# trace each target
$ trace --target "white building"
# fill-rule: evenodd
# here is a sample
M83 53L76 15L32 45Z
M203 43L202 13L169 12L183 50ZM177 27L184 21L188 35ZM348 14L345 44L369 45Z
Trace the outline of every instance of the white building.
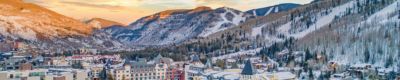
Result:
M116 80L125 80L123 79L132 80L162 80L169 79L169 76L172 76L170 75L168 75L169 65L167 65L174 61L170 61L173 59L162 58L160 55L153 60L154 61L146 62L145 60L133 62L125 62L125 64L120 68L114 69L112 72L113 75Z
M34 78L42 76L47 75L45 74L49 71L46 69L37 69L33 70L24 70L22 71L18 70L2 71L0 73L0 79L11 80L16 79L18 80L23 78L36 79Z

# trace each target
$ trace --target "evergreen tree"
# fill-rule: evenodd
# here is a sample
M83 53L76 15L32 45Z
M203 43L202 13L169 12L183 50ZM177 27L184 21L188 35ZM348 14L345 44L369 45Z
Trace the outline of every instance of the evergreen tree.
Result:
M398 1L397 5L398 11L398 19L400 19L400 10L399 6L400 8L400 3Z
M389 57L386 61L384 66L387 68L390 66L392 66L393 62L393 59L390 55Z
M365 61L364 59L365 63L367 63L369 62L370 54L368 48L366 48L364 52L364 57Z
M343 48L341 51L341 55L344 55L345 53Z
M395 80L396 78L396 73L393 69L392 72L391 70L387 76L387 79L390 80Z
M314 76L313 71L312 69L309 69L309 73L308 74L309 80L314 80Z
M100 79L103 80L107 80L108 79L108 75L106 71L106 70L105 66L103 69L99 74Z
M305 51L305 61L306 61L312 58L312 55L309 49L307 48Z

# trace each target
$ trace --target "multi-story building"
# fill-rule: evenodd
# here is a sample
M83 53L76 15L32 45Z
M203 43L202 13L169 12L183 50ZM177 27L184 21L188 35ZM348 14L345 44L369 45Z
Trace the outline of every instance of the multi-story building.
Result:
M116 80L152 80L163 80L167 79L167 72L168 68L167 64L162 63L158 64L149 64L145 62L129 62L131 63L126 63L123 67L116 69L113 71L113 75Z
M10 57L10 58L5 60L4 63L5 65L3 69L6 70L14 70L19 69L19 68L21 64L26 62L26 58L23 56L14 56Z
M124 66L116 69L114 69L111 71L113 75L113 79L114 78L117 80L183 80L184 77L183 64L179 63L173 63L173 60L169 58L164 58L160 55L157 56L157 57L152 60L147 62L147 60L141 59L138 60L133 62L125 62Z
M99 79L100 78L100 74L103 69L104 65L99 65L101 64L97 65L92 65L89 70L91 71L90 74L92 75L89 75L93 78L91 79Z
M4 71L0 72L0 79L11 80L15 80L28 79L32 78L32 79L36 77L45 76L48 71L47 69L38 69L34 70L22 70L24 71L14 70Z
M74 71L73 74L74 72L73 78L74 76L74 80L89 80L89 73L88 75L89 71Z

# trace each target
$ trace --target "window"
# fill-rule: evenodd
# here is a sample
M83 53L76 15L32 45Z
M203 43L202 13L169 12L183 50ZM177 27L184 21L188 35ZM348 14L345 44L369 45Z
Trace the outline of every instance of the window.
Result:
M14 78L14 75L12 74L10 74L9 78Z

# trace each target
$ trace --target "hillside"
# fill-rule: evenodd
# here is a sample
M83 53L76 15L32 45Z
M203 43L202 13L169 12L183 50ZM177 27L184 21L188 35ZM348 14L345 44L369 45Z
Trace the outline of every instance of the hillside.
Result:
M392 67L399 63L392 63L399 60L399 43L400 39L396 36L400 35L397 33L399 25L399 6L400 4L398 0L385 0L381 1L377 0L321 0L284 12L273 13L263 17L258 17L254 19L246 21L238 26L211 35L206 38L193 40L184 44L166 48L153 50L151 49L141 51L142 53L151 50L150 53L162 52L167 53L171 52L184 54L187 53L196 53L204 55L217 57L223 55L227 55L232 53L263 48L257 55L269 55L269 57L277 60L278 52L287 49L291 52L298 51L309 51L311 55L317 56L322 56L326 57L328 61L335 62L342 64L350 64L367 63L383 67Z
M118 39L123 42L132 44L137 45L167 45L171 44L180 43L190 39L197 38L206 37L211 34L228 29L237 25L252 17L250 15L234 9L225 7L214 9L207 7L203 7L198 7L194 9L190 9L168 10L164 11L148 16L142 18L136 21L128 26L129 30L126 30L121 33L114 33L116 32L120 32L121 28L109 28L105 31L113 32L114 38ZM133 36L123 36L125 35L135 35ZM127 31L132 33L126 33Z
M88 26L76 20L59 14L41 7L34 4L27 3L17 0L0 0L0 24L2 28L0 32L2 35L16 39L20 38L28 40L42 40L57 37L64 37L73 35L86 36L90 35L92 31L91 27Z
M286 11L287 11L294 8L301 6L300 4L288 3L282 3L284 4L280 4L272 6L271 6L260 8L249 10L245 12L251 14L252 14L256 16L268 16L266 15L279 12Z
M29 52L21 52L26 54L33 53L36 51L43 53L59 53L63 51L76 50L76 49L85 48L107 49L111 49L117 47L119 48L119 42L114 40L107 34L103 32L95 31L92 26L86 24L74 19L70 18L47 9L34 4L24 2L20 0L0 0L0 37L1 35L0 43L3 47L0 47L0 51L9 51L17 47L22 51L27 51L32 50Z
M112 26L117 26L115 25L124 26L126 25L117 22L104 19L100 18L94 18L92 19L91 19L87 21L85 21L85 23L93 27L98 29L102 29Z

